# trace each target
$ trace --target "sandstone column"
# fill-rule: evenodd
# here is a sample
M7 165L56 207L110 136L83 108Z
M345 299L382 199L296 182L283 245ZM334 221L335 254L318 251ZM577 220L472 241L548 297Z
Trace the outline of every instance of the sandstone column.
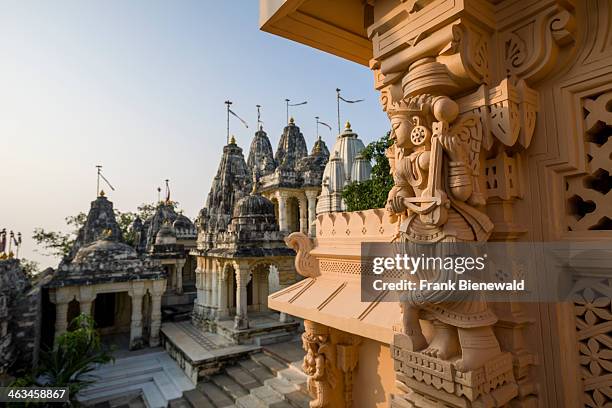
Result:
M212 268L214 268L214 261L210 260L207 263L205 273L204 271L205 285L205 306L209 309L212 305Z
M286 193L282 192L277 192L276 196L278 203L278 222L280 231L287 231L287 216L286 211L287 197Z
M305 193L307 198L308 206L308 235L313 236L315 235L315 228L314 223L316 215L316 202L317 192L314 190L306 190Z
M307 199L304 197L300 197L299 200L299 208L300 232L304 233L308 233L307 216Z
M175 267L176 283L175 289L177 294L179 294L179 295L183 294L183 269L185 264L185 260L178 260L176 263Z
M241 264L242 265L236 265L235 275L236 273L236 313L234 321L234 329L246 329L250 326L248 324L247 305L247 285L251 276L247 265Z
M56 310L55 333L55 337L56 339L67 331L68 324L67 320L68 306L68 302L63 302L61 303L56 303Z
M219 265L215 262L211 271L211 283L212 289L211 304L212 308L211 313L211 319L215 319L218 309L219 309L218 298L219 293L218 274Z
M132 282L129 294L131 298L131 307L132 311L131 316L130 339L130 349L137 349L142 347L142 328L143 324L142 307L142 301L144 294L144 282Z
M166 287L166 282L162 280L153 282L153 287L151 293L151 298L152 302L151 307L151 322L149 344L150 347L155 347L160 344L160 340L159 335L161 323L161 299Z
M92 306L92 302L93 302L96 296L91 286L83 286L79 288L79 299L78 299L80 307L80 313L82 314L91 315Z
M54 292L50 292L50 301L55 304L56 312L55 329L54 338L55 336L55 341L57 344L57 338L66 332L68 327L68 303L74 298L74 294L69 292L65 289L60 288Z
M220 268L218 272L218 277L217 275L218 283L218 317L220 318L227 317L229 313L228 308L228 303L227 290L228 280L226 274L224 270Z

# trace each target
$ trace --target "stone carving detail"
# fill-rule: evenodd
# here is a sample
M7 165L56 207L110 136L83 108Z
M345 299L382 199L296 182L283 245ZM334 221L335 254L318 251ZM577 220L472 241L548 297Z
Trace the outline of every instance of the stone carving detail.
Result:
M612 338L610 334L610 326L612 322L611 304L612 294L612 281L608 279L598 281L583 282L582 288L574 293L574 307L576 318L577 339L579 343L579 360L582 367L582 377L585 406L594 408L605 407L612 403Z
M417 97L410 97L393 104L387 112L391 120L395 151L392 166L394 186L389 194L387 210L399 217L400 227L399 238L401 250L406 251L414 244L435 244L439 242L483 241L489 238L493 226L489 218L476 207L484 204L478 181L482 135L479 118L470 112L459 117L459 105L447 97L424 94ZM393 347L397 378L405 389L407 395L395 397L393 406L403 406L401 401L419 406L424 396L418 382L433 387L430 392L445 390L437 398L461 406L494 398L501 406L516 396L517 387L513 376L511 355L503 352L492 329L497 318L479 294L467 292L449 302L451 293L443 291L410 291L402 301L403 324L402 333L395 336ZM420 270L416 278L431 281L457 280L458 276L452 272L448 274L441 270ZM433 339L428 343L422 333L419 319L432 320L434 329ZM468 400L459 403L457 396Z
M575 22L573 14L563 6L554 2L547 2L551 3L540 12L527 17L525 21L512 25L511 29L501 32L499 47L502 51L506 74L516 75L526 80L534 81L542 78L554 68L560 49L574 42Z
M310 403L310 408L320 408L329 407L337 380L334 370L335 352L330 342L329 328L312 322L305 323L305 332L302 336L303 344L306 354L304 358L302 367L304 371L308 376L308 390L314 399Z
M285 238L286 244L297 252L295 260L295 268L299 274L305 277L316 277L320 275L318 260L309 254L313 247L313 244L310 238L302 232L294 232Z
M610 190L612 186L612 179L609 172L612 167L612 143L610 139L610 131L612 127L612 114L608 107L612 102L612 92L608 92L593 98L588 98L583 100L585 131L584 137L587 166L587 174L569 177L566 180L566 192L568 213L567 222L568 231L608 230L612 230L612 201L610 197Z
M302 336L304 350L306 354L303 360L303 370L308 376L308 389L313 399L310 403L310 408L349 408L353 406L352 395L353 373L357 366L358 358L358 347L361 340L356 336L335 330L315 322L304 320L305 331Z

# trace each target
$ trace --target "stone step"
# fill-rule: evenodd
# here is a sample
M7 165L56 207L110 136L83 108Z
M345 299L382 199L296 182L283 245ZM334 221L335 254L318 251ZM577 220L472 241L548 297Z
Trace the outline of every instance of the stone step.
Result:
M274 389L267 385L266 385L250 390L250 396L254 397L257 401L256 407L266 407L264 408L286 406L282 404L288 404L284 399L283 395Z
M217 408L230 407L234 406L234 400L221 388L220 388L215 384L211 382L206 382L198 384L197 389L203 393L208 399L208 400L212 402L213 406Z
M217 374L212 377L211 381L220 388L234 400L249 393L244 387L229 376L225 374Z
M252 376L261 384L263 384L265 380L269 379L274 377L274 375L270 373L270 371L264 367L258 364L254 361L250 359L246 359L239 361L239 365L244 369Z
M269 387L282 396L284 395L298 390L298 387L285 380L281 378L277 377L272 379L266 380L264 384Z
M295 391L284 395L285 399L289 404L295 408L309 408L311 399L307 392L299 391Z
M250 356L253 361L269 370L272 374L277 375L278 371L287 368L287 365L275 358L271 356L264 353L255 353Z
M168 408L192 408L193 406L183 397L181 397L181 398L170 401L168 405Z
M307 376L301 371L297 370L293 367L289 367L279 371L277 374L278 376L295 385L301 389L305 391L307 382Z
M241 408L294 408L290 404L283 400L270 403L269 404L258 399L252 395L249 395L242 397L236 401L236 407Z
M113 389L112 396L109 396L108 391L95 392L88 394L87 399L88 404L99 402L136 392L141 392L148 408L166 408L168 404L168 400L164 397L157 387L151 382L147 383L142 383L116 387Z
M254 339L254 343L259 346L269 345L274 344L291 341L295 336L294 334L285 332L273 332L267 334L256 336Z
M238 365L225 368L225 373L237 383L241 385L245 390L249 390L257 387L262 385L262 382L260 382L254 377L245 369Z
M141 394L148 407L166 407L170 401L180 399L184 391L195 388L193 384L184 374L180 368L165 352L161 351L118 358L115 364L111 364L99 366L91 373L91 377L96 381L77 395L79 400L88 404L99 401L115 399L129 392Z
M198 389L194 389L184 392L183 397L188 403L190 407L195 408L216 408L205 395Z

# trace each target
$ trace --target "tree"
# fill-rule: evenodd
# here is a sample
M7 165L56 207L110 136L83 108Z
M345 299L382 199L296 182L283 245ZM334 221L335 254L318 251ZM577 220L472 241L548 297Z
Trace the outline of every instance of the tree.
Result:
M388 159L384 152L393 144L389 132L379 140L369 143L361 153L363 157L370 161L374 160L370 179L362 182L353 182L348 184L342 191L342 197L344 200L348 211L357 211L375 208L383 208L386 204L387 196L393 185L393 180Z
M93 383L95 379L90 373L95 368L95 364L105 364L115 360L108 350L104 349L100 341L100 337L94 327L94 322L90 315L81 314L71 322L69 331L59 336L56 341L56 346L52 349L41 352L39 367L29 374L14 381L10 386L17 387L67 387L71 401L71 405L76 402L76 394Z

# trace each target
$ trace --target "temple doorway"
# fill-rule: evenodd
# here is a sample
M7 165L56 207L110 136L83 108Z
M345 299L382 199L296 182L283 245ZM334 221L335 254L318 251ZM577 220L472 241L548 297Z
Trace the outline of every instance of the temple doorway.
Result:
M104 293L102 294L98 294L94 302L94 319L96 328L103 329L114 326L115 322L116 293Z

